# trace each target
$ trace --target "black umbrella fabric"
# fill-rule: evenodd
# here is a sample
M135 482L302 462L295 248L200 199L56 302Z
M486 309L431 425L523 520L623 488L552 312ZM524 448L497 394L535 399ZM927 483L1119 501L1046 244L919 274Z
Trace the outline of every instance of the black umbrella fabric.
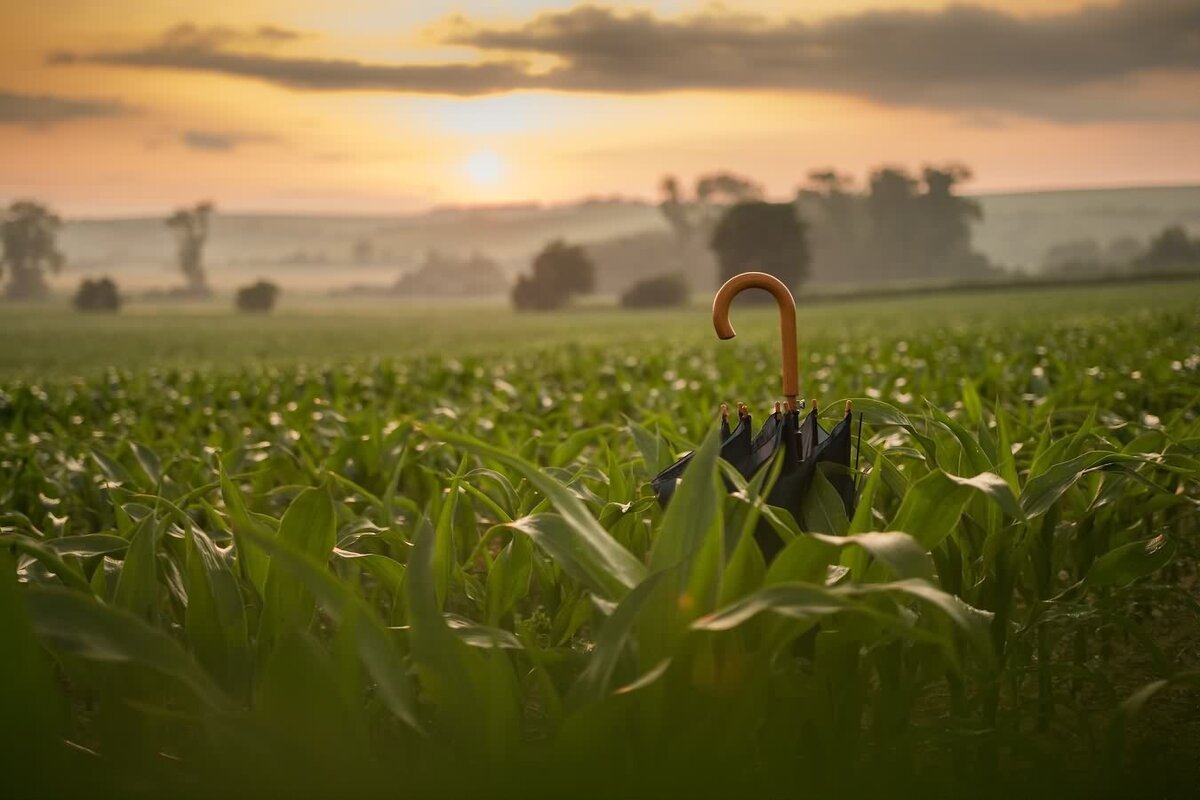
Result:
M747 479L770 467L777 454L782 452L780 472L767 498L768 503L788 510L802 527L807 528L805 504L819 464L835 465L826 475L844 504L847 515L853 515L856 496L855 483L851 475L852 417L849 405L843 418L829 431L821 427L815 406L802 420L798 400L795 301L787 287L775 277L764 273L750 272L733 277L722 286L713 301L713 324L721 339L733 338L735 333L728 320L729 308L734 296L747 288L762 288L774 295L781 312L781 339L783 347L783 383L785 404L778 404L756 436L751 437L752 419L740 406L738 425L731 430L723 407L721 457L732 465ZM675 486L692 459L689 453L652 479L651 484L661 504L666 505L674 494ZM768 563L782 548L783 542L770 526L763 522L756 531L756 538Z

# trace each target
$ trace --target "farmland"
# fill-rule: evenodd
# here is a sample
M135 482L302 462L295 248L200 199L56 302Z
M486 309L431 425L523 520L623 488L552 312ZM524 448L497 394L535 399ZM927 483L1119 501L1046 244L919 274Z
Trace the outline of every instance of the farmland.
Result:
M779 393L775 311L736 305L737 340L717 342L703 307L641 314L600 308L522 317L499 307L296 308L269 318L149 307L115 317L5 308L0 323L0 651L13 654L0 669L7 762L40 766L10 774L24 792L107 795L810 796L907 789L942 793L1036 783L1047 793L1138 786L1167 793L1200 775L1200 609L1196 573L1200 527L1200 286L1190 283L845 302L800 311L801 390L834 420L848 397L864 417L855 514L812 498L823 512L808 530L765 504L762 480L740 481L718 462L713 432L718 404L745 401L760 421ZM683 450L699 449L668 511L660 510L646 482ZM789 543L768 566L751 534L761 522Z

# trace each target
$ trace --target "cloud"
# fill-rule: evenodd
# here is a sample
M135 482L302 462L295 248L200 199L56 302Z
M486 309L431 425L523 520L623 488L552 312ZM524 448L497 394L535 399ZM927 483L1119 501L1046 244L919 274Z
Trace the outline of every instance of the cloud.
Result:
M81 99L0 91L0 125L23 125L31 127L47 127L60 123L82 119L119 116L131 113L132 109L117 101L107 100Z
M812 22L719 11L667 19L646 11L617 11L595 5L545 13L513 26L479 25L457 16L442 30L442 43L476 49L483 59L474 63L384 64L347 59L304 58L243 49L253 42L284 43L299 35L286 30L278 41L263 33L179 25L147 47L69 57L124 66L204 71L260 79L299 90L370 90L467 96L531 89L577 92L646 93L691 90L765 90L830 92L885 104L949 110L967 115L1010 113L1068 122L1121 119L1200 119L1200 4L1192 0L1122 0L1114 4L1026 17L976 6L958 5L934 11L870 11ZM1167 80L1187 79L1182 94L1146 91L1147 86L1160 87ZM527 63L552 61L548 70L533 72Z
M231 151L243 144L252 143L267 143L279 141L276 137L265 134L227 132L200 130L187 130L180 134L179 139L187 147L194 150L216 152L226 152Z
M82 54L63 52L51 54L47 60L53 64L93 63L146 68L159 68L216 73L258 79L295 89L314 90L378 90L404 93L466 95L487 94L526 86L527 74L519 64L492 62L473 64L372 64L350 59L286 57L260 52L247 52L229 47L250 40L288 41L299 35L287 30L263 26L250 33L223 27L203 28L184 23L169 30L157 41L140 49Z

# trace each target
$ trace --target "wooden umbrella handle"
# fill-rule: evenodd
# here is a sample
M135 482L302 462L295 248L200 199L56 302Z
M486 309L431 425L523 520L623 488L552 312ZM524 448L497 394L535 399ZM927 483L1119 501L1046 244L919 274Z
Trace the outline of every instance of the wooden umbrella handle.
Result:
M735 296L748 288L761 288L771 293L777 302L780 315L780 330L782 350L782 384L788 410L798 409L798 370L796 304L793 296L784 283L774 276L760 272L745 272L727 280L714 297L712 312L714 329L721 340L733 339L736 334L729 320L730 307Z

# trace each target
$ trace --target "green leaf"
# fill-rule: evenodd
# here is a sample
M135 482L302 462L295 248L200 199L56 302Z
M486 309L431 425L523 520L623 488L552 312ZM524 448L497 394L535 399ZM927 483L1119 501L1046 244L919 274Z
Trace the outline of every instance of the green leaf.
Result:
M29 587L25 597L30 619L37 634L51 649L83 659L108 663L137 665L176 680L191 690L195 697L213 708L228 709L230 705L226 697L191 657L176 641L131 613L105 605L80 593L52 587Z
M250 529L246 537L269 556L272 571L288 572L304 585L325 611L337 622L348 618L353 620L356 647L360 658L375 682L386 707L397 717L416 730L421 730L403 659L390 633L367 602L344 583L331 574L326 563L301 550L286 539Z
M1054 465L1029 480L1022 491L1020 502L1021 506L1027 515L1032 517L1044 513L1088 472L1115 464L1145 461L1140 457L1111 452L1093 451Z
M1176 548L1173 542L1161 534L1148 540L1131 542L1117 547L1105 553L1095 560L1085 578L1085 584L1094 588L1109 586L1125 586L1138 579L1156 572L1168 563L1173 556Z
M32 627L16 577L15 560L5 548L0 547L0 651L4 654L0 661L0 707L3 711L5 722L0 732L0 745L3 749L3 763L16 766L26 759L35 759L39 767L29 781L23 780L15 769L6 770L6 788L16 796L27 794L33 796L46 791L45 775L40 774L47 764L54 764L53 754L60 751L62 740L68 733L67 717L64 712L67 706L55 676L55 672Z
M410 617L412 652L423 686L436 706L440 717L462 744L478 746L493 752L503 751L515 740L519 725L517 692L509 663L501 650L484 653L469 646L452 632L438 605L433 571L436 532L426 523L418 531L409 561L405 588Z
M518 601L526 596L528 592L532 573L532 547L530 538L526 536L512 536L509 542L503 547L493 563L487 577L485 607L485 618L488 625L497 626L501 619L513 609Z
M823 471L819 468L814 471L812 483L807 492L803 509L804 521L808 532L842 535L850 528L842 498L832 484L825 476Z
M158 610L157 540L162 526L153 515L148 515L139 522L132 535L116 586L113 604L146 620L155 620Z
M39 562L67 586L91 596L93 591L87 579L73 566L67 563L45 543L23 534L0 534L0 547L10 548Z
M717 462L721 445L718 427L712 427L694 454L670 501L652 549L650 561L650 571L657 572L676 566L695 554L706 540L712 527L716 524L722 491L717 482Z
M568 703L571 707L578 708L601 699L607 694L617 665L631 638L640 613L645 605L655 594L655 590L666 573L659 572L650 576L624 597L601 627L596 637L592 653L585 668L573 686L568 697Z
M563 485L534 466L508 452L463 435L439 430L434 433L437 437L478 455L506 465L520 473L544 495L559 513L555 515L540 514L514 521L510 526L529 535L567 570L574 569L576 577L587 576L596 588L603 587L602 595L614 599L642 581L647 573L645 566L615 540L593 517L585 504Z
M277 538L290 548L305 555L318 563L326 563L334 546L336 531L335 509L328 491L321 489L305 489L294 499L282 518ZM287 568L277 568L274 563L269 563L264 589L262 613L259 630L259 647L268 647L287 629L293 627L308 628L316 601L303 581Z
M186 535L185 577L188 600L184 621L189 645L199 661L228 689L241 691L246 688L243 683L249 664L248 626L243 602L237 580L220 552L205 533L192 527Z
M807 534L797 538L780 552L768 570L764 583L770 585L800 581L823 585L827 567L838 560L840 551L848 551L840 555L843 564L851 557L849 552L858 549L886 567L896 579L920 578L931 579L933 575L932 559L916 539L906 532L868 532L845 537L816 534Z
M987 496L1003 511L1018 521L1025 521L1025 514L1007 481L993 472L983 472L969 478L952 475L946 475L949 479L959 485L973 489Z
M264 591L269 562L267 554L252 543L256 539L272 536L272 532L251 516L247 509L240 491L226 473L223 465L218 458L219 479L223 501L230 518L230 524L238 556L238 564L242 571L243 578L261 595Z
M645 575L645 567L605 532L603 539L587 537L558 514L541 513L519 519L504 526L528 536L558 564L566 573L603 598L616 599L624 595L628 587L636 584L638 578Z
M912 534L925 549L932 550L956 528L963 511L975 491L986 496L1007 512L1016 514L1018 519L1024 518L1006 481L991 473L985 473L969 478L948 475L940 470L934 470L915 482L905 496L890 528Z
M837 592L817 585L793 583L768 586L692 623L692 629L706 631L724 631L740 626L762 612L769 611L797 620L811 622L846 609L850 606L849 600Z
M129 546L130 542L124 537L108 534L86 534L82 535L69 536L48 540L45 545L61 556L78 556L84 558L121 552Z

